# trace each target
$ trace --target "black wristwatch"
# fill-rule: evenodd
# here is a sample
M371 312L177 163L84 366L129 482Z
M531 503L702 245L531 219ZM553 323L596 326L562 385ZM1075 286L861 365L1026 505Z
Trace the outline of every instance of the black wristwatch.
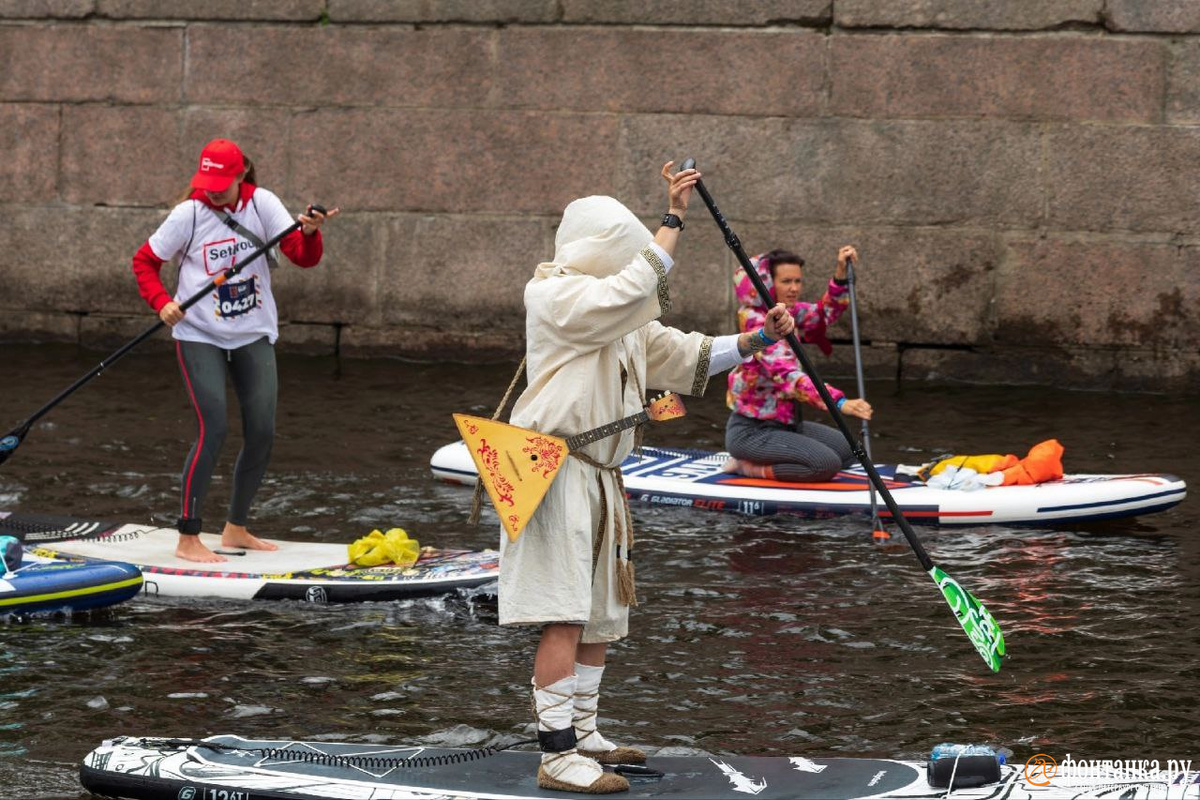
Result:
M685 227L682 219L676 215L668 212L662 217L661 225L665 227L679 229L681 232Z

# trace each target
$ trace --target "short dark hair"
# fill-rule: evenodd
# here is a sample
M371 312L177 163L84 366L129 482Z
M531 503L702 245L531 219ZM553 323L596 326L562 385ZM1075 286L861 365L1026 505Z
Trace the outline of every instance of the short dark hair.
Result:
M768 263L772 278L775 277L776 266L779 264L796 264L802 267L805 265L804 259L793 252L783 249L776 249L766 253L763 257Z

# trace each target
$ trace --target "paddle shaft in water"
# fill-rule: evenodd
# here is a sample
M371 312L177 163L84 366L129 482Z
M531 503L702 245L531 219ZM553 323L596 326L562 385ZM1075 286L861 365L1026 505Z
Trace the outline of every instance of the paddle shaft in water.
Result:
M857 309L855 263L853 258L847 258L847 279L849 290L849 302L851 314L852 337L854 349L858 392L859 399L866 400ZM873 483L869 489L873 530L878 530L880 526L877 503ZM869 424L864 418L861 423L862 442L868 459L871 459Z
M102 361L97 366L70 385L0 440L0 465L20 446L34 423L68 397L88 383L139 344L167 325L164 321L159 321L122 346ZM182 310L189 308L215 289L237 275L251 262L277 245L287 236L302 227L302 223L297 221L247 256L242 262L229 267L194 294L179 305ZM310 209L325 213L325 208L314 204Z
M977 651L993 671L999 671L1005 651L1003 636L997 623L983 605L952 578L934 564L859 441L855 439L845 419L801 345L794 331L785 338L799 360L805 373L809 376L832 417L873 484L925 570L935 582ZM765 308L773 307L769 291L748 258L739 240L716 205L703 182L697 180L695 187L723 234L727 245L734 254L745 273L754 285ZM695 168L694 158L683 161L681 170Z

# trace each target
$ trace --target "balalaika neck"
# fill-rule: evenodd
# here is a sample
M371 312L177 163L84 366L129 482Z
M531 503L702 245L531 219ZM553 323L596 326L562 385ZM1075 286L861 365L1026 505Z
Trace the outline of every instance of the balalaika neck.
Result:
M593 442L619 433L642 423L649 421L649 414L644 410L638 413L568 438L566 442L569 451L573 451Z

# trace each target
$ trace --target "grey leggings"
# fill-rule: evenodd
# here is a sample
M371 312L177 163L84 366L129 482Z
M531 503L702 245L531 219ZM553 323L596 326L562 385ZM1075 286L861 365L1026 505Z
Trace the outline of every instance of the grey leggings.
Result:
M241 410L244 445L236 461L228 518L231 523L245 526L251 504L264 476L272 452L277 398L277 374L274 348L264 336L253 343L231 350L196 342L176 341L177 354L186 389L197 414L198 436L184 464L182 479L182 513L179 527L181 533L198 533L203 505L227 430L226 376L231 377Z
M795 482L808 481L820 482L829 480L843 468L856 462L851 447L839 430L830 426L802 420L800 430L774 422L749 418L732 412L726 427L726 448L734 458L764 465L771 465L776 479Z

